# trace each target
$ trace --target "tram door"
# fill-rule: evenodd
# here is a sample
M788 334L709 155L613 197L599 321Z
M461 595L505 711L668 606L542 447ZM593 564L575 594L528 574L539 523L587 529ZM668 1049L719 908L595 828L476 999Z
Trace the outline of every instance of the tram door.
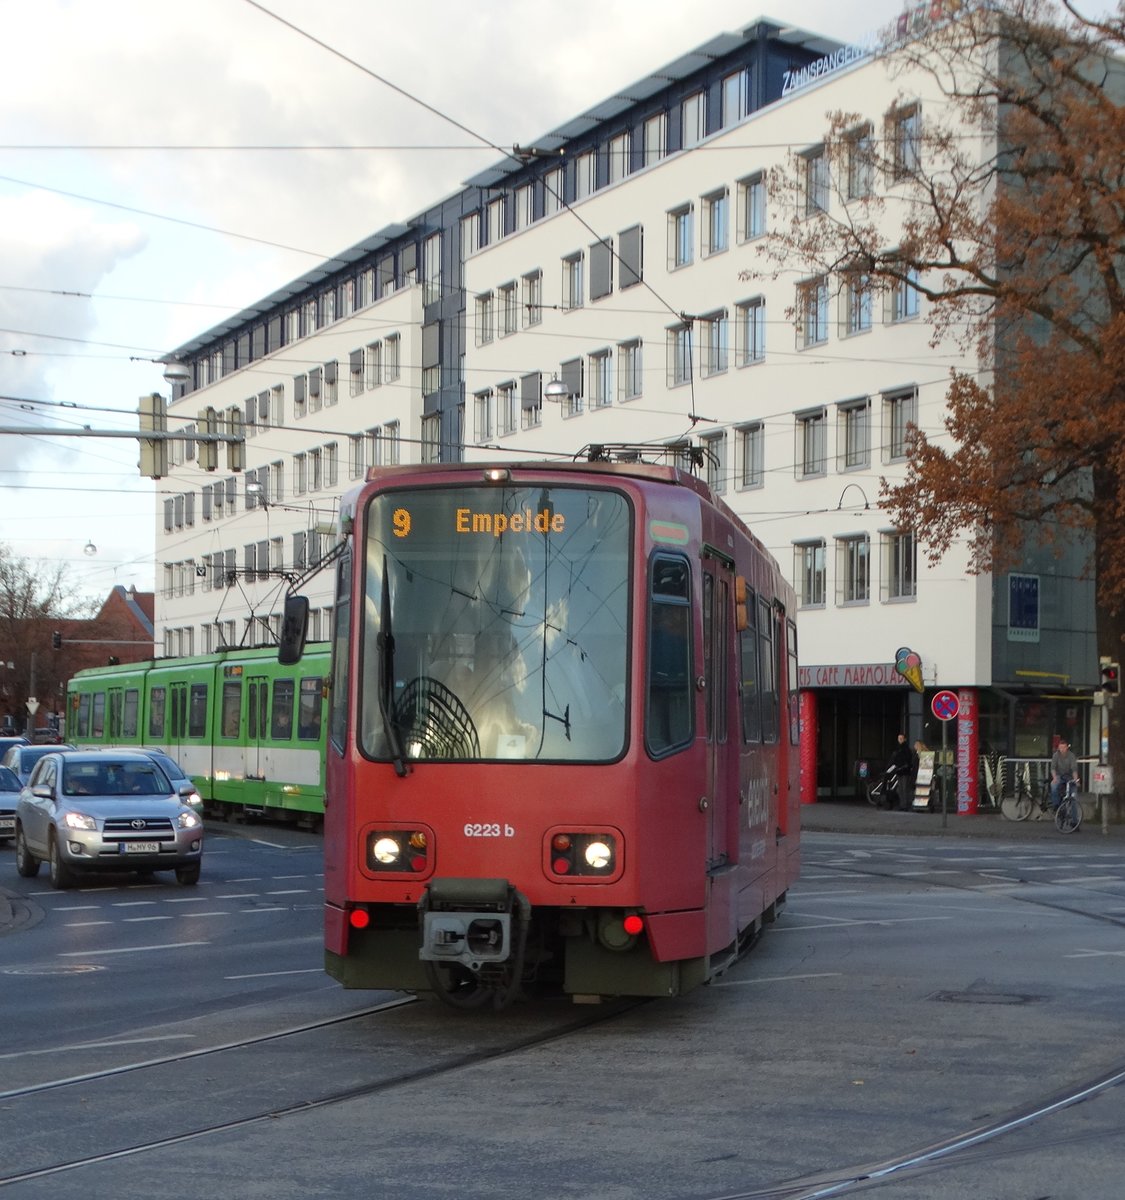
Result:
M729 805L737 803L737 771L732 779L728 762L729 730L728 696L732 630L731 579L729 567L720 560L705 561L702 581L703 655L702 673L707 747L707 771L706 792L709 818L708 866L713 872L734 860L729 841L731 831L727 816Z
M170 714L166 729L167 750L176 758L180 756L184 740L187 734L188 722L188 686L186 682L174 682L169 685Z
M111 745L120 744L122 740L123 708L123 695L124 689L120 687L109 687L107 691L107 709L106 742Z
M262 807L265 803L269 729L269 680L263 676L252 676L247 679L246 696L247 708L246 723L244 803L250 807Z

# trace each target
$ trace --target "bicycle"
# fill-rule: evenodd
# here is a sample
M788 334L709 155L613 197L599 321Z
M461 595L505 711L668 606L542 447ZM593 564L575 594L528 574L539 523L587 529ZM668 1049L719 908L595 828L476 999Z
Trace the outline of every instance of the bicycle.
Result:
M1045 780L1039 796L1033 795L1026 775L1017 775L1014 796L1004 798L1001 803L1001 814L1010 821L1025 821L1037 810L1041 818L1051 812L1049 779ZM1057 830L1062 833L1074 833L1080 828L1082 815L1078 781L1072 778L1066 781L1059 804L1052 814Z
M908 783L910 773L891 766L882 772L877 780L869 785L867 791L867 798L870 804L877 807L897 807L902 805L901 785Z

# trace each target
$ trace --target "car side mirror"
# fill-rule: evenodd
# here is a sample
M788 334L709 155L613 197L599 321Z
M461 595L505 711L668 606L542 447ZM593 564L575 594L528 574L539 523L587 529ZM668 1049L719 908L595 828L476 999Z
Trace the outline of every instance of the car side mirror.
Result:
M178 789L178 795L182 798L191 796L195 794L196 790L192 783L182 784Z
M53 791L50 786L39 784L31 788L32 794L39 798L48 800L53 799Z

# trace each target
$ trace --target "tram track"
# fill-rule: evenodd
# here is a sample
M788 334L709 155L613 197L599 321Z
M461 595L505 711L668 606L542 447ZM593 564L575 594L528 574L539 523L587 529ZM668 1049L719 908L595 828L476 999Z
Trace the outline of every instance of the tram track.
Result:
M251 1097L234 1101L249 1110L187 1128L168 1128L157 1135L60 1160L14 1167L11 1146L7 1164L0 1168L0 1189L98 1166L229 1133L385 1093L541 1047L629 1013L647 1001L622 1001L585 1012L581 1016L515 1037L502 1038L495 1044L436 1053L409 1069L397 1070L383 1077L363 1079L334 1088L287 1096L283 1101L264 1107L253 1107ZM99 1086L125 1081L132 1087L140 1077L148 1095L161 1088L160 1072L192 1062L249 1051L308 1035L315 1035L368 1018L381 1016L420 1004L414 996L406 996L353 1013L208 1047L30 1085L0 1093L0 1105L18 1099L24 1104L70 1089L95 1089L95 1095L85 1094L79 1099L84 1112L111 1110L113 1097L100 1097ZM476 1024L476 1031L496 1032L505 1026ZM120 1126L121 1122L111 1117L106 1120L111 1129ZM451 1043L457 1031L448 1030Z

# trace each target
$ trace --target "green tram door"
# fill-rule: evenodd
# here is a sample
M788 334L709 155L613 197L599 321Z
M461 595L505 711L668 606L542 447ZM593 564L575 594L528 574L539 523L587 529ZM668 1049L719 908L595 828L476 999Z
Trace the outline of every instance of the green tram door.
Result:
M246 679L246 728L243 789L243 804L250 809L264 811L267 803L267 770L269 727L269 680L264 676L253 676Z

